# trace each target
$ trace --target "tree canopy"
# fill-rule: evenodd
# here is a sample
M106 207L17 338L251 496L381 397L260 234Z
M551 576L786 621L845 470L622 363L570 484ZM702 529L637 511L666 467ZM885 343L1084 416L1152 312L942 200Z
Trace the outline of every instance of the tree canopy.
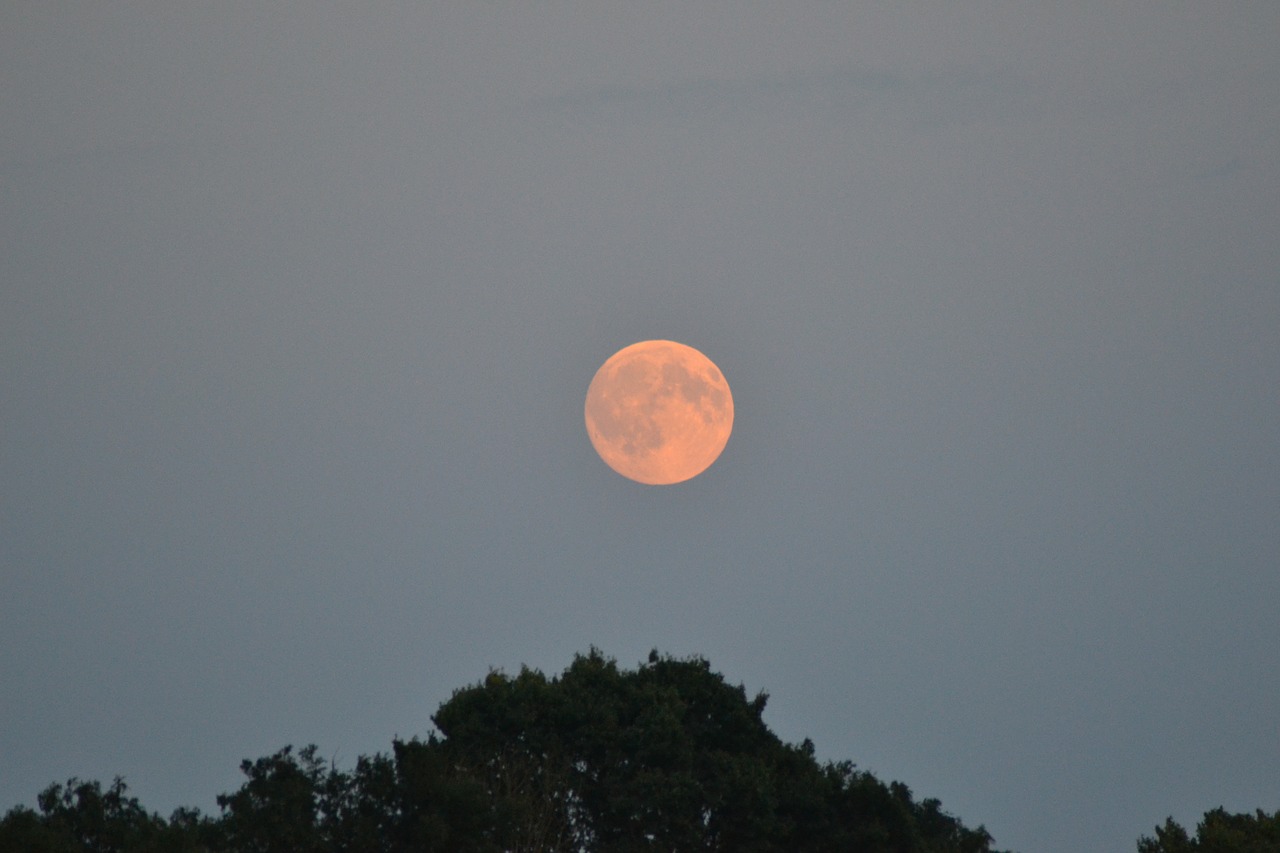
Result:
M1280 809L1271 815L1260 809L1253 813L1231 814L1220 808L1206 812L1193 837L1170 817L1163 826L1155 827L1155 837L1145 836L1138 841L1138 853L1275 853L1280 850Z
M118 777L109 786L73 779L40 792L36 809L15 806L0 821L0 853L353 853L545 851L549 853L683 851L893 853L991 853L992 838L982 827L968 828L933 799L917 800L906 784L883 782L849 762L818 762L812 743L784 744L762 721L767 697L728 683L701 658L678 659L656 653L632 671L592 649L554 678L527 668L512 676L495 670L477 683L458 690L431 717L436 729L424 738L393 741L390 752L361 757L346 771L320 758L316 747L286 748L240 765L245 779L237 791L217 796L218 816L182 807L166 819L143 808ZM1171 820L1139 843L1139 853L1218 853L1280 849L1280 815L1236 816L1210 812L1194 840Z

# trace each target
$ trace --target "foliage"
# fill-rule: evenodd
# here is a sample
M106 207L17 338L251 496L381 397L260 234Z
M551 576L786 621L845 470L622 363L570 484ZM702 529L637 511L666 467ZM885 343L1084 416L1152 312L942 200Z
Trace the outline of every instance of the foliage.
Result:
M52 786L39 796L39 812L18 807L0 820L0 850L45 853L140 851L146 853L398 853L405 851L472 853L515 851L640 853L644 851L848 851L868 853L989 853L991 838L982 828L968 829L931 798L917 802L905 784L885 784L850 763L819 764L811 743L782 743L762 722L767 696L748 697L741 686L731 686L702 659L680 660L652 653L647 663L627 672L593 649L556 678L524 668L515 677L493 671L480 683L456 691L432 718L438 732L424 740L394 741L391 753L359 758L349 773L321 760L314 745L295 751L289 747L240 766L246 779L238 790L216 798L222 814L215 819L181 808L167 821L142 809L118 778L104 793L96 782Z
M1190 837L1185 829L1169 817L1163 827L1155 827L1155 838L1145 836L1138 841L1138 853L1275 853L1280 850L1280 809L1271 815L1260 809L1254 814L1229 814L1221 807L1205 813L1194 838Z
M97 781L84 782L73 778L64 785L52 784L37 796L38 812L21 807L11 810L0 823L0 853L167 853L198 853L207 849L202 842L210 825L195 812L179 809L168 822L157 815L147 813L135 798L126 796L127 785L118 776L105 791Z

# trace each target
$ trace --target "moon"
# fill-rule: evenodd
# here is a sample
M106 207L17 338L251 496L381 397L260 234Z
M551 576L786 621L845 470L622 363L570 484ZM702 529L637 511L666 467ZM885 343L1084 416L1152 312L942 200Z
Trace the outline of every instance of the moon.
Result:
M585 405L586 430L597 453L616 472L639 483L662 485L684 482L703 472L719 457L731 434L735 411L731 391L721 371L707 356L692 347L669 340L646 340L627 346L606 360L589 384Z

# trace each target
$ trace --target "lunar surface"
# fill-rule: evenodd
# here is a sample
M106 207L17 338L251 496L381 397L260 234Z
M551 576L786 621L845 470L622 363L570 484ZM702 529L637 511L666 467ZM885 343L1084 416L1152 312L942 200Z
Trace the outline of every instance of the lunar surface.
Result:
M730 388L717 366L697 349L673 341L651 340L635 343L617 352L600 367L590 384L585 405L585 421L590 440L601 458L616 472L640 483L659 485L682 482L700 474L719 457L729 438L735 416Z

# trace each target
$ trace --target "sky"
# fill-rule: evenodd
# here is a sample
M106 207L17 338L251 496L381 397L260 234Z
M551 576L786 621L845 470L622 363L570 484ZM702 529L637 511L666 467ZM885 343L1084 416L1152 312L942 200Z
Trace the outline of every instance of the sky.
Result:
M0 810L25 802L54 780L122 777L147 808L202 807L240 784L239 761L310 742L342 766L430 729L438 705L492 669L559 672L593 645L630 669L651 651L704 657L731 682L771 694L764 720L782 738L895 780L1022 853L1125 851L1169 815L1190 826L1208 809L1280 809L1280 333L1280 5L1273 3L750 2L122 3L3 3L0 26ZM616 475L594 453L582 422L586 386L609 354L648 337L680 340L715 360L735 395L735 432L711 469L679 486L643 486Z

